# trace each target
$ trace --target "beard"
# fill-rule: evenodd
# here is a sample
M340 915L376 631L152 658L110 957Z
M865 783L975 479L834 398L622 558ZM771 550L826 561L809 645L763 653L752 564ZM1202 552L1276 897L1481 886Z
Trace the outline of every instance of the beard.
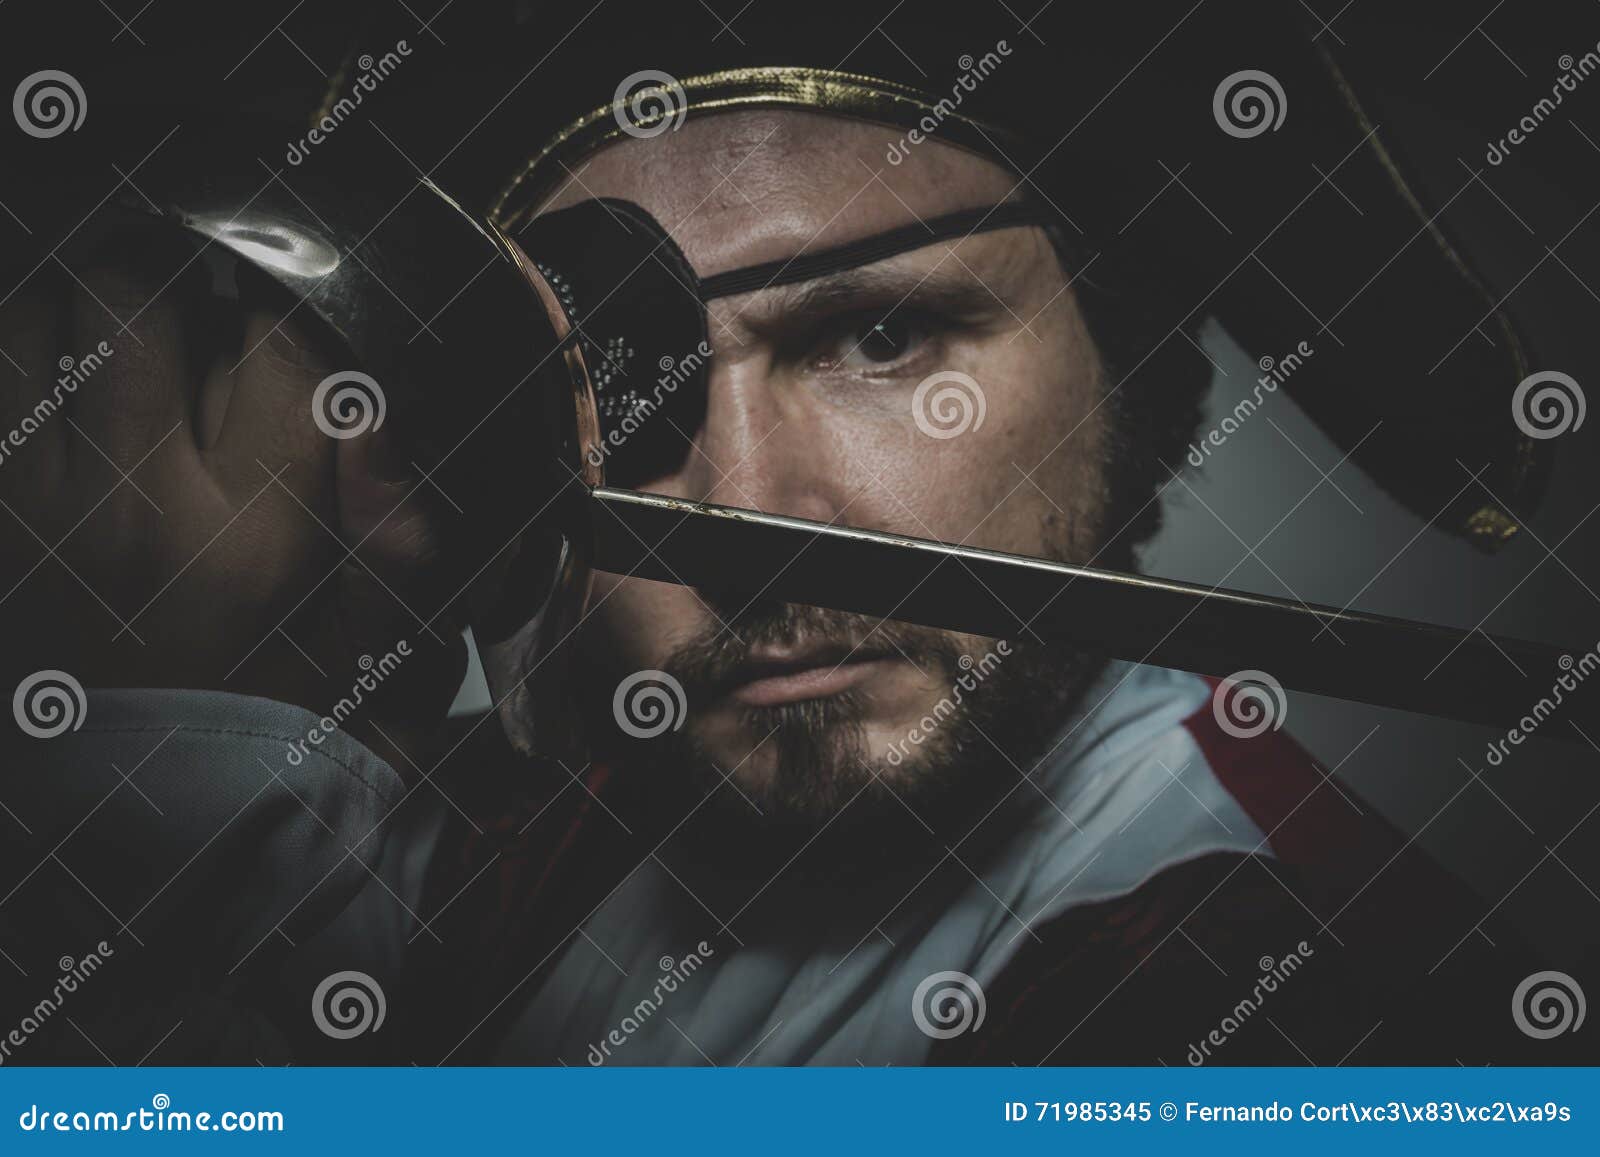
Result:
M787 856L827 831L826 854L805 857L824 866L792 875L816 884L819 874L834 884L907 861L907 845L941 850L964 840L993 816L1039 805L1038 790L1021 782L1036 769L1105 659L1066 646L1029 641L994 641L857 614L766 600L743 606L721 606L706 596L719 618L674 650L661 668L682 686L691 709L686 726L645 741L627 741L609 713L591 721L618 746L612 753L655 798L696 806L694 856L724 871L767 873L775 856ZM867 692L854 688L827 697L738 709L737 751L766 754L763 773L719 765L696 730L691 705L718 701L741 680L741 667L757 646L792 646L802 642L836 644L860 657L877 654L910 660L939 690L922 718L882 749L870 750L864 726L874 707ZM611 706L610 694L594 694L586 701ZM1004 833L1010 826L996 819L989 828Z

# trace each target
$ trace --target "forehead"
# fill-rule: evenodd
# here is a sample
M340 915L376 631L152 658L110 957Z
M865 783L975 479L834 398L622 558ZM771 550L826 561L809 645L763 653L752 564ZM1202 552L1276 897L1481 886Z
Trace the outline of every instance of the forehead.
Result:
M746 110L689 117L679 129L648 139L626 138L605 147L563 173L547 211L595 196L617 197L636 202L661 221L702 275L842 243L959 209L1005 201L1019 180L999 164L958 147L931 140L909 145L902 130L843 118L786 110Z

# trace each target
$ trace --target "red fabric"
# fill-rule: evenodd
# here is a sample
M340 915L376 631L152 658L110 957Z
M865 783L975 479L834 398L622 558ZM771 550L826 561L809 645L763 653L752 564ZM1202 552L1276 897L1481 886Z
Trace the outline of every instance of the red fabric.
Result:
M591 794L598 797L611 777L609 768L603 765L593 765L585 781L588 791L584 792L576 814L531 886L524 888L517 882L526 869L513 868L505 873L504 880L510 887L502 891L501 911L506 914L530 909L535 906L546 885L563 859L573 849L590 815L593 802Z
M1272 852L1287 864L1346 865L1372 872L1396 854L1405 843L1401 834L1347 788L1330 781L1309 752L1285 732L1272 730L1245 740L1226 733L1216 719L1212 699L1183 722L1222 785L1268 838ZM1215 692L1219 680L1206 679Z

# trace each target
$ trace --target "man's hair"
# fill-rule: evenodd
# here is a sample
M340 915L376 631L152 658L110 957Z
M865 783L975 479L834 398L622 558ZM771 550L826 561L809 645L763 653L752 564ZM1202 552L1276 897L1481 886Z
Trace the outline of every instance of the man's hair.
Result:
M1075 299L1104 367L1109 434L1104 465L1107 497L1103 537L1094 565L1115 569L1136 570L1138 550L1159 531L1162 520L1160 493L1179 469L1202 421L1204 401L1211 385L1213 366L1198 348L1198 331L1208 314L1192 305L1185 315L1170 290L1170 279L1150 263L1122 254L1115 274L1104 276L1110 263L1105 255L1095 264L1095 277L1082 274L1089 256L1056 225L1047 230L1067 277L1072 280Z

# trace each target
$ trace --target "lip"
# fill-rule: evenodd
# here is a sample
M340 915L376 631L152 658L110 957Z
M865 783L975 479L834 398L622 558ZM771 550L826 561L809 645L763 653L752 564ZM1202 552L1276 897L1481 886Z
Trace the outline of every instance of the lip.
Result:
M838 648L800 653L757 652L739 667L730 683L729 698L745 706L762 707L835 696L856 686L893 661L881 653Z

